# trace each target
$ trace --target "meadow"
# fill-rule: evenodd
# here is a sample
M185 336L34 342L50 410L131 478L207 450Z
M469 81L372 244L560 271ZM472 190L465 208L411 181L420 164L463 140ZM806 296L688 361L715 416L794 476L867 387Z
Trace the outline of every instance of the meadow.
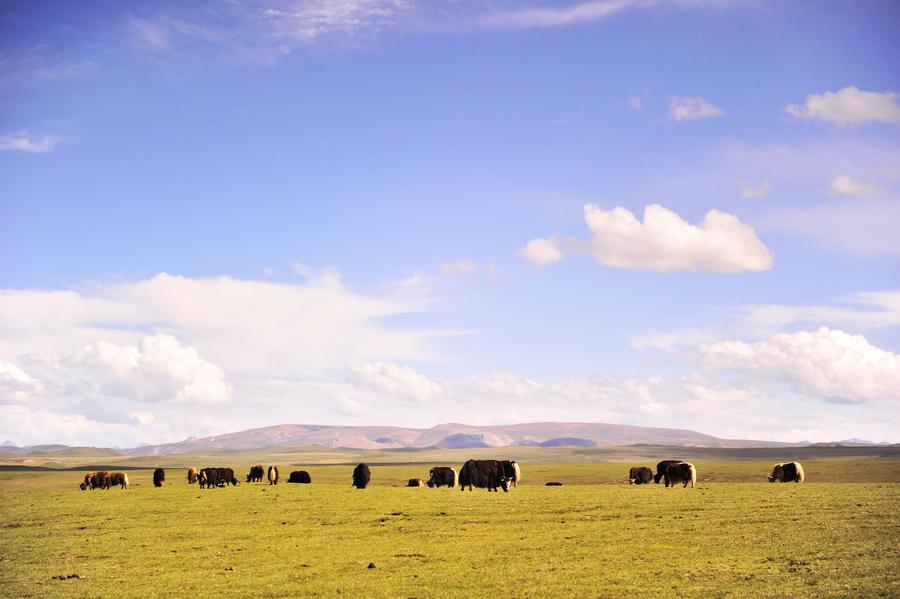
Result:
M150 469L129 470L133 488L81 492L77 487L82 471L0 471L0 597L77 597L106 595L148 597L214 595L260 597L316 596L409 597L494 595L608 597L662 595L685 597L900 597L900 459L829 459L804 462L809 481L801 485L765 483L770 460L695 461L700 475L697 489L666 489L662 485L632 486L625 483L626 463L522 463L524 483L507 493L402 487L408 478L427 477L428 465L417 463L372 464L373 484L363 491L350 488L350 464L303 464L313 477L313 485L248 484L205 491L185 483L182 456L171 457L165 486L153 489ZM242 478L251 462L202 461L222 456L195 456L197 465L228 465ZM435 463L461 464L456 455L434 455ZM281 461L282 476L299 467ZM544 487L550 480L564 483L562 487Z

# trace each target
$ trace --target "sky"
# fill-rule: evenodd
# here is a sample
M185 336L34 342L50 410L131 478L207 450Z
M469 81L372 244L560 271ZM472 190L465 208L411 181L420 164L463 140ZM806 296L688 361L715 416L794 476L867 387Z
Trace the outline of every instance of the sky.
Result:
M127 447L285 423L418 426L455 422L479 425L543 421L590 421L689 429L726 438L819 442L851 438L900 443L900 5L893 1L587 0L271 0L204 2L1 2L0 7L0 441Z

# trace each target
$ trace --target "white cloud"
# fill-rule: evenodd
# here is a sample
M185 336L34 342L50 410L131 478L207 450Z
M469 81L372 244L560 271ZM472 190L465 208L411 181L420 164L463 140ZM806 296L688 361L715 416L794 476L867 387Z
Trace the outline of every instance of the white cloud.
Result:
M352 35L368 30L378 30L396 23L397 18L413 10L415 4L409 0L305 0L307 1L282 3L280 7L267 9L263 16L269 20L281 35L301 40L312 40L333 33L342 33Z
M726 341L703 346L697 351L704 364L711 369L723 369L747 373L755 377L763 376L788 383L802 393L842 402L891 401L900 400L900 355L872 345L861 335L850 335L842 331L822 327L817 330L778 335L768 341L749 343L741 341Z
M407 366L384 362L379 362L374 364L352 368L349 379L353 384L372 389L399 398L412 399L416 401L427 402L446 397L447 391L441 383L432 380Z
M47 135L41 136L34 136L24 130L19 131L0 136L0 151L21 151L31 153L47 153L53 150L62 139L60 137Z
M742 187L741 198L746 199L763 199L767 197L771 190L771 184L768 180L760 182L757 186L750 185Z
M858 196L862 197L877 194L884 190L877 185L854 179L845 175L834 177L830 182L829 191L830 195Z
M690 330L684 330L671 332L657 331L649 332L636 335L629 340L629 345L633 348L639 350L649 350L653 349L657 350L670 351L680 347L686 347L699 345L711 341L712 337L710 333L702 331Z
M676 121L695 120L726 115L725 111L704 99L700 97L682 97L672 96L669 102L669 114L672 119Z
M639 95L633 95L628 98L628 103L634 110L638 111L642 111L644 107L644 98Z
M540 266L546 266L564 259L564 253L560 248L557 240L552 238L548 239L537 238L529 241L518 253L518 255L533 264Z
M738 309L740 319L748 329L765 331L798 323L834 326L864 331L881 328L900 326L900 291L858 292L839 303L848 305L816 305L796 306L771 304L767 305L750 305Z
M131 24L135 37L140 44L153 49L158 50L166 49L169 45L170 30L162 24L144 19L132 19Z
M455 261L441 264L439 268L441 274L452 277L466 274L478 270L479 266L474 263L464 259L460 259Z
M900 124L900 94L889 92L873 92L861 90L854 86L847 86L835 92L827 92L823 94L809 94L804 105L790 104L784 107L785 112L797 118L826 121L842 125L870 122L878 122Z
M674 212L656 204L645 207L643 222L639 221L631 211L621 206L608 211L589 203L584 207L585 219L591 234L589 241L567 240L566 244L575 251L583 251L605 266L620 268L636 268L667 272L672 271L708 271L722 273L736 273L746 271L763 271L772 268L774 262L770 250L759 240L751 227L743 223L735 216L715 210L709 211L700 225L689 224ZM552 246L558 250L558 242Z
M102 340L79 349L68 359L68 363L82 369L86 377L95 380L98 390L104 394L148 401L170 401L182 403L214 404L228 401L231 396L231 389L225 381L225 373L220 367L201 358L196 348L183 346L174 336L163 334L143 337L139 345L120 345Z
M0 290L0 355L13 357L38 351L57 356L69 355L79 348L102 340L121 345L136 345L147 333L167 333L196 348L202 357L222 367L229 375L290 376L332 371L377 360L426 359L434 355L431 341L454 332L388 324L386 318L423 312L431 298L420 289L390 289L384 292L366 294L349 291L334 273L311 279L300 285L229 278L192 278L162 274L142 281L118 284L98 284L79 291Z
M42 383L12 363L0 359L0 404L15 403L20 403L28 400L33 394L42 390Z
M602 20L629 8L645 5L648 3L640 0L594 0L578 3L567 6L520 6L511 10L485 14L481 19L481 24L490 27L529 28L534 27L555 27Z

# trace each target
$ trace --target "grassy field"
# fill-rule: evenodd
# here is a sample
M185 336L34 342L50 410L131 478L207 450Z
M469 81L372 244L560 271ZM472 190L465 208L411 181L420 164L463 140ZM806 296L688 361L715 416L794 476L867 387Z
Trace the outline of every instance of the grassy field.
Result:
M508 594L515 596L636 596L650 593L676 596L843 597L900 597L900 460L807 461L808 482L801 485L763 483L770 461L696 461L701 480L696 490L622 484L628 468L622 464L523 464L524 484L507 494L401 487L408 478L428 475L424 465L373 465L373 484L366 490L351 489L349 466L309 465L313 485L245 485L204 491L183 481L183 470L168 470L166 486L153 489L150 470L131 470L132 489L80 492L78 472L0 472L0 597L189 596L209 592L231 596L283 597L300 595L421 597ZM562 487L543 487L549 479L565 483ZM228 464L243 476L247 465Z

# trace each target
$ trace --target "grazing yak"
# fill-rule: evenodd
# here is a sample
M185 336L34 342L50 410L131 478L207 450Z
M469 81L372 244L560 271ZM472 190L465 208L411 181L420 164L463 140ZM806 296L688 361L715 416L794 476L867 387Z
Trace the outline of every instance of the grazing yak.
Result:
M267 479L270 485L277 485L279 480L279 471L277 465L273 465L268 468Z
M408 487L422 487L426 486L425 482L420 478L412 478L414 479L409 479L407 486Z
M475 487L482 488L486 488L490 491L496 492L498 487L502 488L507 493L509 489L509 481L502 463L496 460L468 460L461 469L459 475L459 483L463 492L468 485L470 491Z
M516 461L510 460L500 461L504 469L504 473L506 477L513 486L517 487L521 479L521 473L520 468Z
M112 486L119 485L123 489L127 489L129 486L129 480L127 474L120 472L116 472L114 473L110 473L108 477L105 482L105 489L109 489L111 485Z
M190 467L187 472L187 480L189 484L193 484L197 482L198 476L198 472L196 468Z
M224 468L220 467L216 468L218 476L217 479L217 486L225 486L229 484L236 486L238 485L238 481L234 475L233 469L229 468Z
M371 478L371 473L369 468L364 462L356 466L353 471L352 480L353 480L352 485L358 489L365 489L369 483Z
M647 467L632 467L629 472L628 479L630 484L649 484L654 478L653 471Z
M674 488L676 484L683 483L683 487L687 487L690 482L692 489L696 483L696 470L693 464L685 462L679 462L671 464L667 467L664 477L665 481L665 486Z
M661 461L657 465L657 469L656 473L653 477L655 483L658 484L663 478L669 465L674 464L681 463L681 460L674 460L670 459Z
M78 485L82 491L89 489L93 490L94 486L93 482L96 476L97 472L92 472L90 473L86 473L84 477L83 482Z
M307 471L292 471L289 476L288 483L294 483L311 484L311 477Z
M248 483L253 482L262 482L265 472L263 465L256 465L251 467L246 479Z
M158 468L154 470L153 477L153 483L154 487L161 487L165 479L165 472L163 468Z
M205 488L209 489L215 487L225 486L229 484L236 486L238 483L231 468L225 468L220 467L216 468L205 468L200 471L198 480L201 488Z
M431 469L429 473L429 478L426 485L431 488L446 486L453 489L457 485L458 479L457 471L451 467L443 467L439 466Z
M768 477L769 482L791 482L802 483L805 479L805 474L800 462L789 462L781 464L775 464L772 472Z

